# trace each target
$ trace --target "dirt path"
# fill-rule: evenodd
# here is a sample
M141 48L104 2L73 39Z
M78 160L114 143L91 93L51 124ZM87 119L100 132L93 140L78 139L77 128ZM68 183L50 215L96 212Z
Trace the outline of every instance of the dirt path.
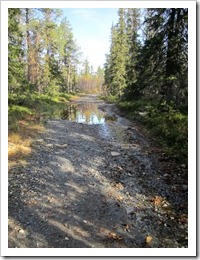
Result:
M176 179L181 170L167 161L139 131L137 127L126 119L118 115L116 107L99 101L95 95L89 95L78 99L75 103L80 110L81 104L85 104L94 110L94 105L99 107L94 114L76 114L76 118L70 120L55 119L49 120L46 125L46 131L40 135L34 144L34 151L26 166L12 168L9 173L9 247L32 248L85 248L122 247L126 248L157 247L187 247L187 184ZM89 123L76 123L81 120Z

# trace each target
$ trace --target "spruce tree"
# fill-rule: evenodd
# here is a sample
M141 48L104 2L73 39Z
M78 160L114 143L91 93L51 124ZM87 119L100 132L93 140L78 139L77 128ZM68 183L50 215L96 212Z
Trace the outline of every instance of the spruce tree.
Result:
M126 10L126 31L127 35L128 51L128 57L126 67L126 86L127 84L125 95L127 98L131 98L132 94L133 93L137 91L135 91L137 79L137 71L136 66L138 58L138 54L140 46L140 43L138 37L138 31L140 27L140 9L131 8Z
M116 26L113 25L111 29L111 43L110 52L107 58L105 72L105 83L110 94L119 97L121 97L125 88L126 88L126 68L128 51L127 36L126 32L125 9L120 8L118 12L119 18L119 20Z

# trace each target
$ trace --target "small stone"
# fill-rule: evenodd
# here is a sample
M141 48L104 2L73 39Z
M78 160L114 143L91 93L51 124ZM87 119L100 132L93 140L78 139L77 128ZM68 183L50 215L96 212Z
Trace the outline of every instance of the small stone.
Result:
M23 229L19 229L18 232L23 235L25 234L25 231Z
M83 221L86 225L88 223L87 220L83 220Z
M69 238L67 237L65 237L65 240L69 240Z
M67 144L63 144L59 145L60 148L64 148L68 146Z
M43 139L38 139L35 141L39 142L43 142L45 140Z
M18 231L20 235L21 236L25 236L26 235L25 230L21 229L18 230Z
M48 144L45 146L49 147L53 147L53 144Z
M183 191L187 191L188 189L188 185L182 185L182 187Z
M161 206L165 208L169 207L169 204L165 203Z
M110 155L115 156L119 156L121 154L119 153L114 151L110 153L112 154Z
M182 164L181 166L182 168L186 168L186 164Z

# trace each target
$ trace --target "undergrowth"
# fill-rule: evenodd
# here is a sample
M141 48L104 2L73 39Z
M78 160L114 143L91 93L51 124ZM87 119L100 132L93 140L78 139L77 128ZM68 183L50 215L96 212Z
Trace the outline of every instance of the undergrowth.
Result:
M35 93L32 94L28 93L20 95L15 94L9 95L8 102L9 106L8 113L8 126L9 134L8 138L9 144L8 152L9 160L17 162L18 160L23 158L31 154L31 145L34 138L40 133L44 130L43 123L45 123L48 118L55 118L59 117L61 113L66 106L66 103L74 94L60 93L54 96L43 95L39 95Z
M105 101L108 103L116 103L118 100L116 96L111 95L105 96L106 95L102 95L98 98Z
M188 117L187 113L180 112L180 111L173 108L173 105L170 105L165 102L162 103L154 102L147 100L136 100L134 101L122 101L117 102L118 107L127 114L129 118L138 122L145 126L145 127L158 145L163 148L168 155L169 156L187 165L188 153Z

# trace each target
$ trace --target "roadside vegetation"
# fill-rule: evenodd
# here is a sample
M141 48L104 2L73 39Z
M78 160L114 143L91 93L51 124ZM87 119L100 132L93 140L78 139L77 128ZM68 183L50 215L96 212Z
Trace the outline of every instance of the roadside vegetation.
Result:
M64 17L61 9L47 8L9 8L8 13L8 90L9 99L8 101L9 109L8 114L9 136L8 135L9 143L8 147L9 153L9 162L22 159L26 156L31 154L31 145L33 140L43 129L43 123L50 117L54 118L59 116L66 106L66 102L77 93L85 92L86 93L91 92L96 93L100 91L103 80L103 69L99 66L95 72L87 60L82 61L80 48L74 38L72 29L68 20Z
M188 115L185 113L175 109L171 106L164 103L158 104L145 100L140 100L138 101L129 101L119 102L118 106L122 111L126 112L126 115L133 120L138 122L145 126L145 127L152 137L156 143L158 145L164 150L167 155L176 160L187 165L188 151L188 145L187 141L188 135Z
M187 165L188 141L188 79L188 10L185 8L150 8L148 9L119 9L118 13L119 17L117 24L112 26L111 31L111 43L105 66L105 82L104 86L105 100L109 102L115 102L122 111L131 118L141 123L149 132L158 144L166 150L168 155Z
M174 108L173 104L168 104L165 102L157 102L150 100L146 99L142 99L129 101L125 100L121 100L114 96L110 95L111 96L101 96L101 99L109 103L115 103L120 110L123 115L127 117L132 121L141 125L143 130L154 142L157 145L164 151L167 156L183 164L187 165L188 153L188 116L186 108L184 106L176 109Z
M23 160L27 156L31 154L31 145L34 139L38 134L44 130L44 124L47 119L51 117L60 117L61 113L66 106L66 104L70 98L75 97L74 93L69 94L61 93L54 96L44 95L46 94L38 95L37 93L27 94L16 95L16 94L9 95L8 125L9 129L9 134L8 138L9 144L9 160L17 162L17 160Z
M42 131L41 124L49 117L56 117L65 106L72 93L103 93L104 99L109 102L115 102L122 111L131 118L138 121L147 129L158 144L166 150L169 155L187 164L187 144L188 74L188 10L184 8L159 8L139 9L131 8L118 10L118 23L112 25L110 50L106 57L104 68L99 67L95 72L87 60L81 62L80 55L80 50L74 38L71 26L68 20L62 17L62 10L46 8L41 9L17 8L9 8L8 47L9 52L8 59L9 123L9 149L13 155L13 142L20 143L20 138L25 146L29 147L31 142L26 136L32 135L34 127L38 132Z

